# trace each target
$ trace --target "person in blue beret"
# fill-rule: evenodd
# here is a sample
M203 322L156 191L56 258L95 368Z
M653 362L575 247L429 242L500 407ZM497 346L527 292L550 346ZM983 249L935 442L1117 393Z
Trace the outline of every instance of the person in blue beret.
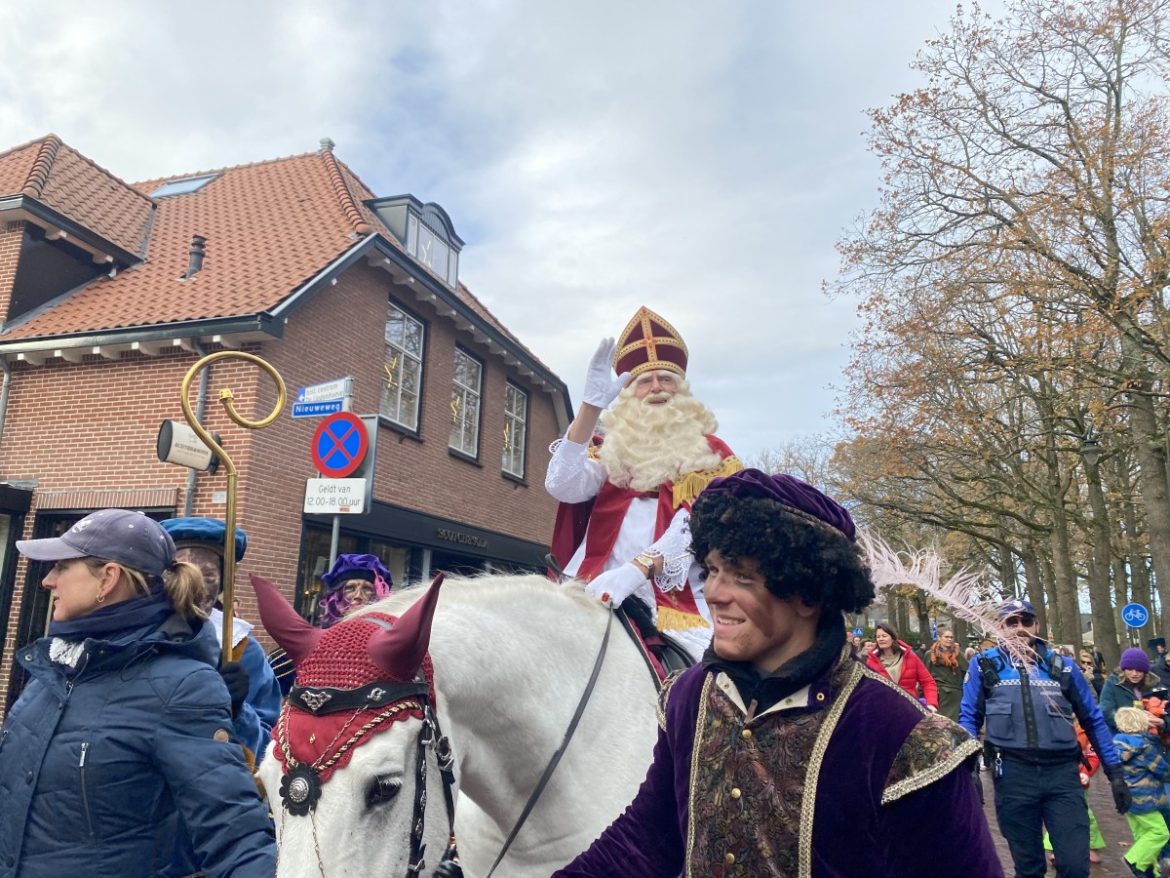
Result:
M1002 878L1003 873L980 803L971 768L980 745L952 721L931 711L895 685L867 668L847 642L842 613L861 611L874 597L874 587L846 509L800 479L748 469L710 482L694 503L690 520L691 550L706 572L704 594L714 623L713 640L699 664L670 679L660 695L659 733L649 771L633 801L585 852L553 878L605 878L616 875L669 878L681 875L872 875L935 878L941 871L971 878Z
M233 722L236 737L253 755L257 764L262 760L280 711L282 699L281 690L261 645L252 635L252 625L238 617L233 617L232 660L219 669L231 694ZM204 606L218 638L222 640L222 607L220 600L223 578L223 552L225 524L222 520L199 517L165 519L161 524L175 542L178 559L194 564L202 572L207 594ZM242 529L236 527L235 552L237 562L244 558L248 537Z

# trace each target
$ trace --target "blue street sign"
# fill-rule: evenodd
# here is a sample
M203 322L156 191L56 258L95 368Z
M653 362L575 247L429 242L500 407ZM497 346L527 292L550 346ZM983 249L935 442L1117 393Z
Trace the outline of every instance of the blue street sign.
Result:
M1146 607L1138 603L1129 603L1122 609L1121 616L1126 625L1133 628L1140 628L1147 624L1149 620L1149 612Z
M854 636L861 637L864 633L864 629L860 627L855 627L852 632Z
M297 402L292 405L292 418L302 418L319 417L343 411L343 400L336 399L317 402Z

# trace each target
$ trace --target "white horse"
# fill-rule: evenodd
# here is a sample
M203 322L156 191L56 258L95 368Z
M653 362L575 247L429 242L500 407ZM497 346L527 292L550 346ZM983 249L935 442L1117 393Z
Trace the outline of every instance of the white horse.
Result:
M399 592L323 632L308 627L270 584L255 580L264 626L298 664L298 687L314 704L336 692L302 679L326 668L368 666L370 658L390 681L412 681L429 646L438 722L454 753L460 793L477 806L458 815L460 853L466 875L484 877L563 736L591 675L610 612L575 583L558 586L539 576L490 576L446 582L437 601L438 585ZM280 854L277 878L431 875L448 843L448 824L443 788L432 747L425 748L427 763L424 835L426 868L408 873L421 720L392 719L359 737L349 761L325 779L314 807L304 817L290 812L287 796L289 759L280 760L281 724L259 770L275 816ZM655 686L638 650L615 621L598 678L571 743L496 874L513 878L545 878L580 853L631 801L648 768L657 728ZM306 761L318 754L322 763L360 728L357 722L337 730L347 712L316 716L290 703L281 721L295 725L302 744L320 734L314 750L301 749ZM355 650L356 624L370 643ZM302 797L313 778L302 778L294 794ZM331 656L343 644L352 654Z

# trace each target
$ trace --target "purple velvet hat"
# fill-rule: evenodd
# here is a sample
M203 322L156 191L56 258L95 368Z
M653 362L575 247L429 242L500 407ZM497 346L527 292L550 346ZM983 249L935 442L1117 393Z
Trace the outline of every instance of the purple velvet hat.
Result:
M728 493L736 497L756 497L773 500L796 512L816 519L834 528L852 542L855 538L856 530L852 518L844 507L804 481L787 474L769 475L757 469L745 469L730 476L713 479L702 493L707 494Z

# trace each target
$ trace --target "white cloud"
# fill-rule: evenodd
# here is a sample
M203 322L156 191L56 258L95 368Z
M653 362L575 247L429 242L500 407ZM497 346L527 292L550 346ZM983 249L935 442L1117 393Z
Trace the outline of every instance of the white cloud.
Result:
M460 276L578 394L583 368L599 337L616 333L640 303L656 307L683 331L692 352L692 381L721 417L723 437L746 456L799 433L826 432L833 401L827 388L845 363L853 303L825 301L819 284L836 272L835 240L875 198L878 166L864 151L862 111L917 83L907 66L918 46L946 23L948 8L936 2L798 4L645 2L538 3L504 0L477 3L209 2L196 6L108 0L100 4L58 2L51 17L35 6L9 4L0 36L0 129L12 145L52 131L122 178L142 179L310 151L328 134L340 155L380 195L406 192L444 204L467 243Z

